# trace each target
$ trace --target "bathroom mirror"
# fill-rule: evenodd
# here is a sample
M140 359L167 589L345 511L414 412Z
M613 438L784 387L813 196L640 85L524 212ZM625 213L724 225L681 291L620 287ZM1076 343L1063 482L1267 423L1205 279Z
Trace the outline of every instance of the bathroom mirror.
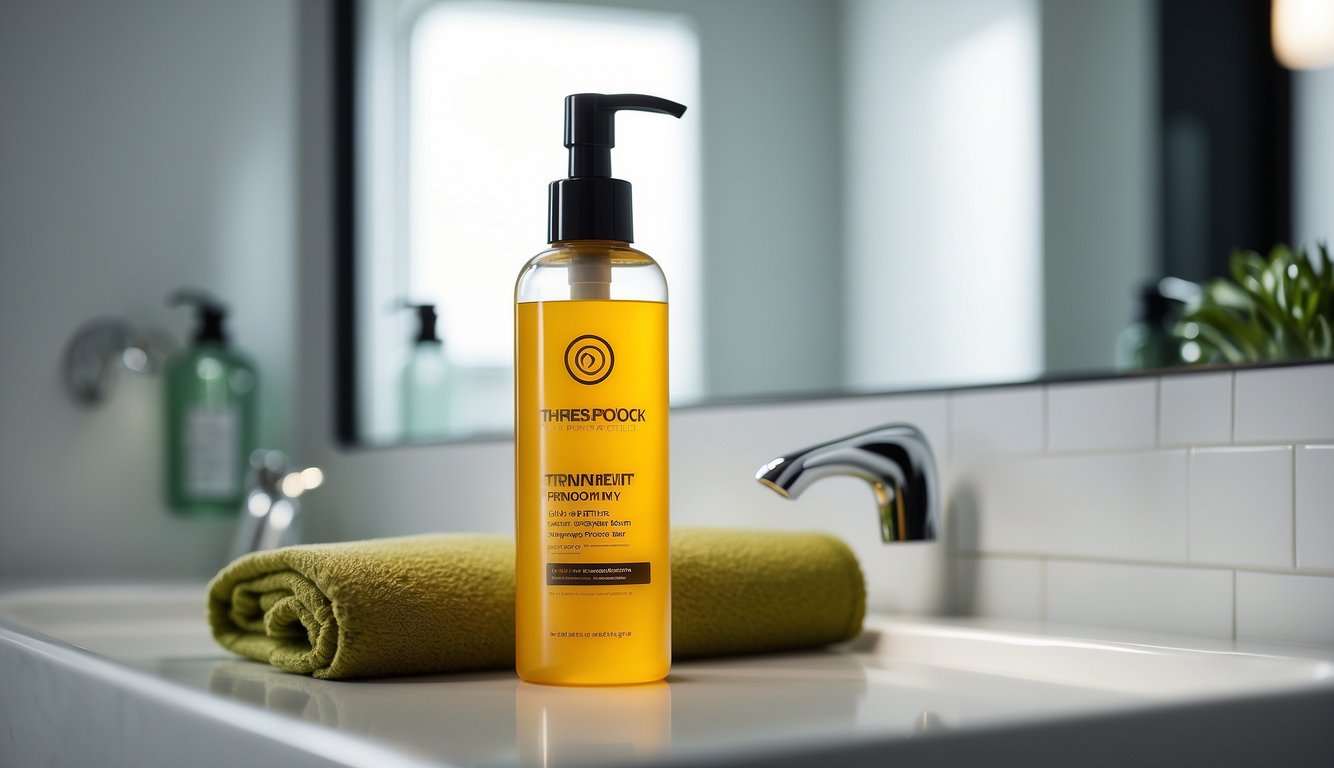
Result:
M353 444L422 442L508 434L511 412L512 280L526 261L545 247L547 182L565 175L561 97L574 92L648 92L689 105L682 121L622 119L612 170L634 184L636 244L662 262L671 287L673 404L985 384L1114 371L1135 361L1116 346L1139 315L1144 287L1167 275L1196 283L1225 272L1230 249L1329 235L1331 223L1303 163L1329 152L1329 133L1311 128L1334 109L1334 81L1320 72L1301 83L1273 62L1264 0L510 0L344 0L337 5L340 369L340 436Z

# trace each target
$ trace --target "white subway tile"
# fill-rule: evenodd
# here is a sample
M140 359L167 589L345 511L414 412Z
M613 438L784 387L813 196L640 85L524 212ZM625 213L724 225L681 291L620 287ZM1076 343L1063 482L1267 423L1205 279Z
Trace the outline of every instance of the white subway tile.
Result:
M951 507L955 524L971 529L960 534L982 552L1119 558L1160 561L1185 561L1187 557L1187 462L1185 450L1026 458L989 462L961 469L952 490Z
M1053 623L1087 624L1221 638L1232 637L1232 573L1228 570L1062 561L1048 561L1046 582L1046 620Z
M951 593L954 611L962 615L1031 620L1042 620L1042 561L1035 558L1001 558L960 555L953 558Z
M1256 573L1237 571L1236 628L1237 640L1326 645L1334 645L1334 577L1292 574Z
M1334 569L1334 445L1297 446L1296 453L1295 486L1297 567Z
M1317 440L1334 439L1334 363L1236 372L1234 441L1239 442Z
M1293 525L1292 448L1288 446L1272 447L1229 447L1192 450L1190 468L1190 560L1203 563L1288 567L1293 567Z
M1227 443L1232 439L1232 398L1233 374L1219 373L1165 376L1160 380L1159 443L1165 446L1176 446Z
M1054 452L1067 451L1146 448L1155 446L1157 435L1157 378L1122 381L1053 385L1048 388L1048 449Z
M880 540L878 528L869 529L862 524L855 537L848 535L840 536L853 551L861 566L866 581L868 610L878 613L925 615L937 615L947 610L949 557L943 542L903 542L887 545Z
M1044 389L1039 386L962 392L952 395L951 434L954 463L959 463L989 456L1042 453L1044 440Z
M925 432L939 458L943 459L948 432L945 394L846 398L840 400L683 409L672 414L672 524L824 532L841 538L852 548L862 566L868 588L868 601L874 610L929 614L943 609L946 563L944 542L896 544L890 547L881 543L874 496L866 481L849 477L835 477L815 483L796 500L787 500L755 481L755 473L763 463L779 455L890 422L912 422ZM942 465L942 482L946 482L946 467Z

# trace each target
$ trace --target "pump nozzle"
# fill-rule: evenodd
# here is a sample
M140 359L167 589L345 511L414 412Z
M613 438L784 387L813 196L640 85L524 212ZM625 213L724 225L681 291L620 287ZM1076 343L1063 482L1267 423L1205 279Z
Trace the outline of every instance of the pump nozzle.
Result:
M568 174L570 178L583 177L611 177L610 149L615 146L615 113L621 110L632 110L664 114L680 118L686 110L686 106L659 97L637 94L611 94L584 93L567 96L565 102L564 146L570 149Z
M195 307L198 313L199 324L196 331L195 342L209 341L227 342L223 327L227 311L227 307L217 300L213 295L201 290L189 288L180 288L168 295L167 300L168 306L175 307L187 305Z
M564 240L596 240L633 241L631 189L629 182L611 178L610 149L615 146L615 113L622 110L646 111L680 118L687 107L669 100L643 94L610 94L583 93L566 96L565 103L564 145L569 149L568 178L550 184L549 243Z
M418 331L413 343L432 342L442 342L437 333L437 321L438 317L435 304L414 304L404 299L399 306L402 309L411 309L417 312L418 320Z

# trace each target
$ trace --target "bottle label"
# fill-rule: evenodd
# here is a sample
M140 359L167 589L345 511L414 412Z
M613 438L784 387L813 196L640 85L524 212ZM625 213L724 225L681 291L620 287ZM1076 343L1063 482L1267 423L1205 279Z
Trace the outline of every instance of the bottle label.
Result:
M662 645L669 643L668 478L667 305L658 302L580 300L521 303L516 307L516 487L517 589L521 655L526 643L574 640Z
M628 563L608 563L586 564L549 562L547 566L547 585L581 585L604 586L615 584L651 584L651 563L646 562Z
M201 499L232 499L239 495L241 478L238 457L240 434L240 410L234 406L198 406L187 409L183 421L184 487L188 495Z

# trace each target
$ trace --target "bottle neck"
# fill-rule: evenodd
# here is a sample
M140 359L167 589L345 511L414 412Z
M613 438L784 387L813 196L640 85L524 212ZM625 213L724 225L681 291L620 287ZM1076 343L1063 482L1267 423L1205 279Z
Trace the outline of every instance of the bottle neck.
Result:
M551 242L551 248L577 248L581 247L615 249L622 249L630 247L630 242L625 240L597 239L568 239Z
M572 257L568 270L568 280L571 300L606 300L611 298L612 261L608 254L596 248L589 253L577 253Z

